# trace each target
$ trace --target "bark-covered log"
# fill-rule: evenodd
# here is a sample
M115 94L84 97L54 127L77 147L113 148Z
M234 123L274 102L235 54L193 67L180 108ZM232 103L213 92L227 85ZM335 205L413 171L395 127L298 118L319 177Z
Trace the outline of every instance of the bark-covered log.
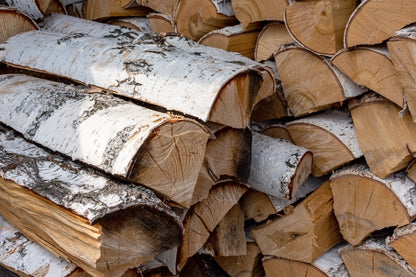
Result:
M160 13L168 15L172 17L174 16L175 11L178 4L179 0L136 0L136 2L140 5L148 7Z
M159 13L150 13L145 17L147 17L151 26L152 31L158 33L172 33L177 31L174 23L172 18L168 15Z
M178 216L151 191L141 186L119 183L92 170L44 150L19 137L13 132L2 129L0 136L0 214L27 237L43 246L58 256L62 256L76 264L94 276L121 276L127 269L151 260L156 254L178 245L182 231Z
M286 125L286 124L281 123L271 124L267 124L267 123L263 125L265 126L261 126L259 132L261 134L276 138L280 138L285 139L290 142L294 144L295 144L292 137L291 136Z
M14 7L23 13L27 14L28 15L35 20L43 18L48 8L50 3L53 0L6 0L7 4L12 7Z
M208 135L204 128L195 121L183 118L177 118L145 108L107 94L87 94L87 88L70 86L23 75L1 75L0 80L0 104L1 108L0 121L23 134L27 138L47 147L110 173L150 187L172 200L186 207L190 206L195 185L203 159Z
M414 269L416 268L416 259L414 251L415 244L416 230L416 223L414 221L408 225L402 227L396 228L392 236L387 237L386 241L389 246L393 247L395 251L397 251L410 266Z
M0 6L0 43L15 35L24 32L34 30L38 30L39 28L35 21L25 14L14 8L4 6Z
M130 8L123 8L121 4L122 0L89 0L86 1L84 17L89 20L104 20L115 17L132 16L144 16L151 11L151 9L141 6L134 7Z
M123 17L121 18L113 19L106 22L109 24L130 28L136 30L140 32L151 32L152 28L149 21L147 17Z

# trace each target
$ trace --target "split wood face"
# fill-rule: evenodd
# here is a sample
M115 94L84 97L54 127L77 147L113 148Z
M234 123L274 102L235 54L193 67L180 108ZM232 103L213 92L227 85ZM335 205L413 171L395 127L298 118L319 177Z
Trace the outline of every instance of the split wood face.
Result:
M35 21L27 15L22 13L16 9L2 6L0 6L0 43L6 40L14 35L27 31L38 30L39 28Z

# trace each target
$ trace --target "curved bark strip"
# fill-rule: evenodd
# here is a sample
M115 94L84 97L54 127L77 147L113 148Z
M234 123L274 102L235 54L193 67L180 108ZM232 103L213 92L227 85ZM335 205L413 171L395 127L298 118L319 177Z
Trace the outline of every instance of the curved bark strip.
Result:
M136 30L140 32L152 32L152 29L149 21L147 17L124 17L122 18L114 19L107 22L107 24L117 25L118 26L122 26Z
M0 43L15 35L27 31L38 30L39 28L35 21L27 15L14 8L4 7L6 6L0 6Z
M208 135L202 126L194 121L182 118L173 118L168 115L153 111L107 94L86 94L87 89L83 87L74 87L23 75L2 75L0 79L0 104L1 108L0 121L22 133L27 138L47 147L110 173L150 187L184 206L189 206L202 162Z
M52 0L5 0L9 6L14 7L20 11L28 15L35 20L43 18L48 8L51 1Z

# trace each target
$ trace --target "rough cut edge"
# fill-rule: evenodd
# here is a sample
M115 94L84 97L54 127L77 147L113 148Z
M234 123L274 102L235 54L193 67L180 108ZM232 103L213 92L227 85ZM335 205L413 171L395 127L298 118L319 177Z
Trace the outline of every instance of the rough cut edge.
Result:
M75 163L68 159L49 152L17 136L15 132L6 129L0 126L0 177L14 182L20 186L28 189L62 207L67 209L86 219L93 224L108 214L131 207L145 206L162 212L177 222L178 226L182 225L178 217L170 207L162 202L152 191L139 185L125 184L112 180L98 172Z
M351 116L348 111L342 110L337 110L333 109L331 110L327 110L321 113L309 116L286 123L288 127L289 126L294 125L301 123L314 125L327 131L334 135L337 138L347 147L356 159L364 155L363 154L360 148L357 136L356 134Z
M176 26L174 22L172 17L170 15L159 13L154 12L153 13L149 13L145 16L148 18L155 17L155 18L158 17L162 18L167 21L171 23L171 24L176 30Z
M252 32L250 31L243 30L242 24L241 23L233 26L227 26L223 28L215 30L212 31L206 34L199 39L199 43L205 39L206 38L214 34L222 35L228 37L236 35L239 35L243 33Z
M361 0L361 2L352 13L346 24L344 31L343 40L343 47L347 49L347 48L351 47L347 45L347 37L349 28L351 23L359 12L360 12L363 7L367 4L368 0Z
M225 15L231 17L235 15L234 11L232 7L231 0L211 0L217 11L217 13ZM193 1L195 0L190 0Z
M337 56L341 55L344 53L349 52L353 52L357 50L365 50L375 52L379 54L384 56L391 61L390 55L388 49L386 45L370 45L366 46L359 46L346 49L344 48L338 51L330 60L331 64L333 64L333 60L337 58Z
M416 38L416 24L412 24L408 26L401 29L397 31L393 37L394 40L394 37L406 38L415 40Z
M416 232L416 222L413 222L409 224L401 227L397 227L394 231L392 235L393 236L388 236L386 239L386 243L390 245L390 244L401 237L413 234Z
M44 17L44 15L40 9L39 8L36 0L5 0L8 4L9 6L14 7L23 13L24 13L28 15L33 19L35 20L40 19Z
M336 67L331 64L329 60L324 60L332 70L337 78L342 88L344 95L345 98L348 99L356 97L368 91L368 90L365 86L361 86L352 81L351 79Z
M76 265L68 262L62 258L57 257L47 250L36 243L28 239L21 233L6 221L4 218L0 217L0 264L12 269L18 273L22 273L31 276L36 276L41 272L43 277L66 277L78 267Z
M345 243L342 243L332 248L326 252L320 257L313 262L313 265L325 273L330 277L348 277L349 274L341 257L339 253L339 250L346 247L349 244Z
M137 28L139 32L152 32L152 30L149 21L146 17L122 17L122 18L111 20L108 23L112 24L111 23L111 22L116 21L125 22L131 24Z
M16 8L13 7L3 6L0 5L0 12L4 11L7 12L12 12L17 14L22 17L23 17L23 19L29 22L34 28L34 29L39 30L39 26L30 16L23 12L22 12Z
M353 99L349 102L349 107L350 111L355 108L361 105L362 105L373 102L383 102L387 100L382 96L379 94L373 92L364 95L361 97Z
M369 167L365 164L357 164L348 166L336 171L331 175L330 180L349 175L367 178L382 184L392 191L400 201L406 209L409 217L413 219L416 215L416 201L413 200L416 199L416 192L415 183L411 179L407 177L405 171L402 171L395 173L384 179L379 178L370 171Z

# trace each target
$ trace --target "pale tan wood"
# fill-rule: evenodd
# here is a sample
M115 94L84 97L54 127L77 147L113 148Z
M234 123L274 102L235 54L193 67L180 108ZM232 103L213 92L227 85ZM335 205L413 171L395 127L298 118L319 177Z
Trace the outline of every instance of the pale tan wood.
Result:
M122 0L89 0L86 2L84 18L90 20L103 20L114 17L131 16L144 16L152 10L145 7L137 7L126 9L122 8Z
M25 14L20 12L16 9L7 7L0 6L0 43L15 35L27 31L38 30L39 28L35 21Z
M345 74L356 83L360 85L365 86L383 96L402 108L404 104L404 93L402 88L400 85L397 73L390 58L386 48L364 47L358 47L341 51L334 56L331 60L331 63L341 70Z
M276 84L274 93L258 102L254 107L250 118L254 121L265 121L273 119L278 119L283 118L289 116L289 113L285 97L284 97L282 88L280 82L276 81Z
M416 150L415 138L416 134L416 125L412 120L411 116L407 110L401 113L401 109L398 106L376 94L370 94L358 100L352 100L349 105L360 147L371 170L374 174L381 178L385 178L394 172L398 171L406 167L412 159L412 155Z
M289 44L294 42L294 40L287 30L286 25L282 22L274 21L276 22L271 22L265 25L262 30L259 34L257 40L254 52L254 56L255 60L259 62L273 58L273 53L278 50L279 50L281 46L285 44Z
M180 0L136 0L136 1L139 5L148 7L160 13L168 15L172 17L173 17L177 6Z
M345 27L348 20L358 3L358 0L307 0L305 1L297 1L287 7L285 14L285 22L289 32L299 43L314 52L325 55L333 55L339 50L343 48L343 36Z
M295 144L286 125L284 124L270 124L261 130L260 133L261 133L268 136L277 138L281 138L285 139L294 144Z
M61 2L59 1L61 0L51 0L47 10L45 14L48 15L52 13L58 13L67 14L67 12L65 8Z
M332 196L328 180L323 185L295 207L292 213L286 215L264 223L252 230L251 234L259 246L264 255L271 255L280 257L309 263L313 261L328 250L342 241L342 237L339 231L338 224L332 209Z
M172 18L170 16L162 14L156 13L149 13L147 16L153 32L159 33L163 33L176 32L176 28Z
M408 225L402 227L396 228L392 236L388 237L386 241L389 246L393 247L395 251L397 251L410 266L414 270L416 267L416 258L414 250L416 244L416 240L415 223L413 222Z
M241 204L246 220L252 219L256 222L260 222L265 220L271 215L276 214L277 212L269 198L266 194L258 191L250 189L244 195L241 200Z
M259 0L255 1L247 0L232 0L232 5L236 16L238 20L242 23L245 28L249 26L250 24L261 21L269 21L274 20L279 21L283 21L284 17L284 12L289 3L287 0Z
M407 168L406 169L406 173L408 178L409 178L415 182L416 182L416 161L414 158L409 164Z

